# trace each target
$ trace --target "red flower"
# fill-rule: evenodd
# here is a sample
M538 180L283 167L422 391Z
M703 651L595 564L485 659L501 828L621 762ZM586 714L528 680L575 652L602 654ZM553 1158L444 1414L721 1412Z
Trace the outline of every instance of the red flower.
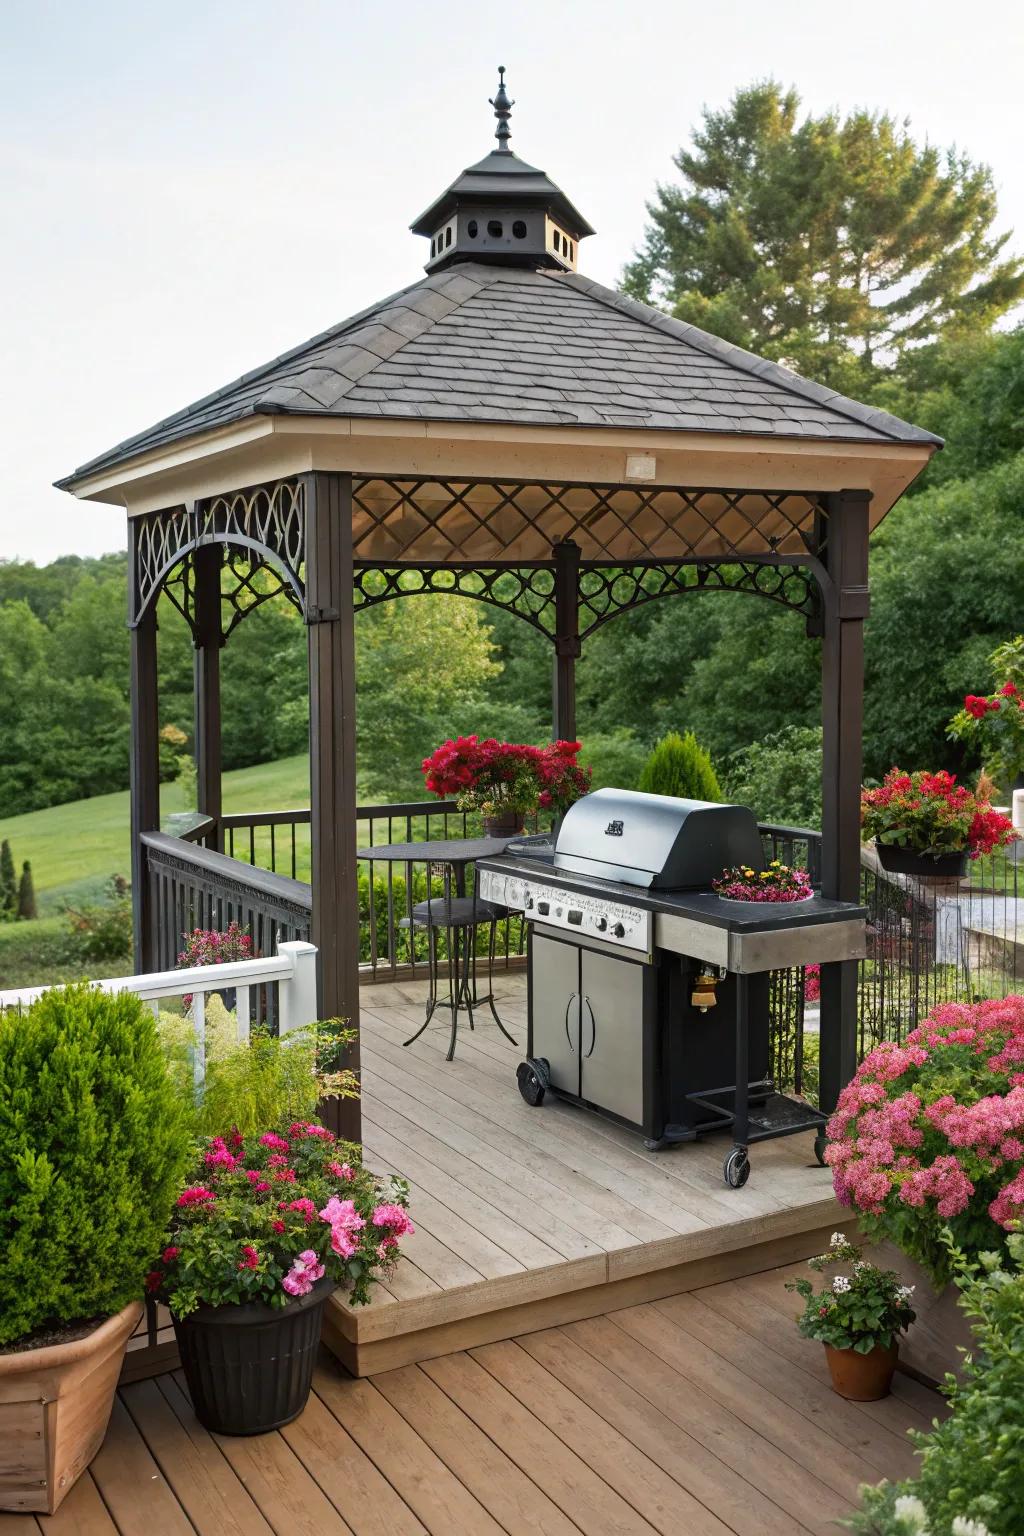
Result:
M154 1269L147 1274L145 1281L145 1288L147 1292L151 1294L157 1291L162 1283L163 1279L163 1275L161 1271Z
M271 1224L271 1227L274 1232L278 1234L282 1234L286 1231L286 1227L283 1221L275 1219Z
M169 1246L163 1251L162 1258L164 1263L168 1264L174 1261L178 1256L180 1252L179 1248L175 1246Z
M242 1257L237 1266L239 1270L254 1270L258 1267L259 1261L259 1256L257 1250L251 1245L245 1245L242 1249Z
M202 1186L193 1186L185 1189L179 1196L175 1202L177 1206L182 1207L214 1201L216 1197L214 1193Z
M1017 697L1019 690L1012 681L1008 680L999 691L1001 695L1010 698Z
M988 710L988 702L986 698L969 694L964 700L964 706L968 714L977 719L983 718Z

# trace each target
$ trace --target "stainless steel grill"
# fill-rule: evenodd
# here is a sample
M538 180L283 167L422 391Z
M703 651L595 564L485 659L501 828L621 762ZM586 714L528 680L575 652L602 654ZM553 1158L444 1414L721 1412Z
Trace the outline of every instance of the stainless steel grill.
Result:
M817 1131L819 1154L824 1115L778 1093L768 1077L768 973L774 969L863 957L865 950L864 909L819 897L793 904L725 903L709 889L722 869L741 863L762 869L764 857L755 815L744 806L712 804L607 788L581 799L567 813L553 845L529 844L478 864L479 896L523 914L529 924L529 1054L518 1070L520 1090L529 1103L540 1105L548 1092L611 1116L641 1132L652 1151L731 1126L734 1146L726 1158L725 1179L733 1188L747 1181L749 1142L808 1129ZM711 976L712 1008L693 1000L697 975Z

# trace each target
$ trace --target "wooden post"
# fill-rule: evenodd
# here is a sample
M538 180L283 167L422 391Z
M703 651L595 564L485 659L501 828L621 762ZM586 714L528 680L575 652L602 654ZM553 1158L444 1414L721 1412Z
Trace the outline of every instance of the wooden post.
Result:
M871 493L862 490L847 490L827 495L825 563L829 579L824 594L822 657L822 712L823 728L822 895L856 903L860 893L860 792L862 769L864 623L868 610L868 514ZM841 1090L856 1070L858 961L824 964L821 969L820 1107L831 1112Z
M156 597L140 618L138 614L138 575L137 522L130 518L128 525L128 550L130 649L130 723L131 874L133 903L134 966L137 973L156 969L155 915L152 911L148 875L140 834L159 830L160 819Z
M351 476L316 472L305 476L306 618L309 639L312 939L318 950L319 971L318 1004L320 1018L345 1017L354 1028L359 1022L359 922L356 848L355 713L355 675ZM359 1102L330 1101L337 1111L331 1129L353 1141L360 1138ZM346 1064L358 1068L358 1040Z
M202 546L194 553L195 602L194 701L194 751L196 767L197 811L214 819L215 829L207 844L219 851L224 847L220 821L222 810L222 785L220 653L223 642L221 619L221 572L223 549L219 543Z
M553 546L554 568L555 627L552 702L553 728L556 739L574 740L576 732L576 702L575 663L581 652L578 616L580 547L573 541L563 541Z

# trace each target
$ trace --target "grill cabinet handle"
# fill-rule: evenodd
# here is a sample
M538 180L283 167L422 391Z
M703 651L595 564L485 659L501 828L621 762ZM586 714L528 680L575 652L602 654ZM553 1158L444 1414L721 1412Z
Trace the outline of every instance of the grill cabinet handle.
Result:
M585 1053L585 1059L590 1057L593 1053L596 1043L596 1018L589 997L584 996L581 1001L585 1005L590 1016L591 1026L591 1040L589 1048ZM582 1021L581 1023L581 1049L582 1047Z
M567 1004L565 1015L565 1030L569 1047L571 1053L575 1054L575 1048L570 1031L569 1022L569 1017L573 1004L578 999L579 993L571 992Z

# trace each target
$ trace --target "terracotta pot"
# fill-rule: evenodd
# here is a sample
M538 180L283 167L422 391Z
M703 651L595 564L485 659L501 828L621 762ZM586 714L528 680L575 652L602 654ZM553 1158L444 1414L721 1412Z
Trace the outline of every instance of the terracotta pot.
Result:
M839 1349L826 1344L824 1347L833 1387L837 1394L852 1401L873 1401L881 1399L889 1394L899 1352L898 1343L887 1349L879 1345L866 1354L861 1354L851 1348Z
M53 1514L96 1454L104 1438L127 1342L143 1314L142 1302L133 1302L81 1339L22 1352L0 1354L0 1510Z
M483 815L483 827L486 836L497 838L509 838L523 831L525 822L523 813L512 811L507 811L497 815Z

